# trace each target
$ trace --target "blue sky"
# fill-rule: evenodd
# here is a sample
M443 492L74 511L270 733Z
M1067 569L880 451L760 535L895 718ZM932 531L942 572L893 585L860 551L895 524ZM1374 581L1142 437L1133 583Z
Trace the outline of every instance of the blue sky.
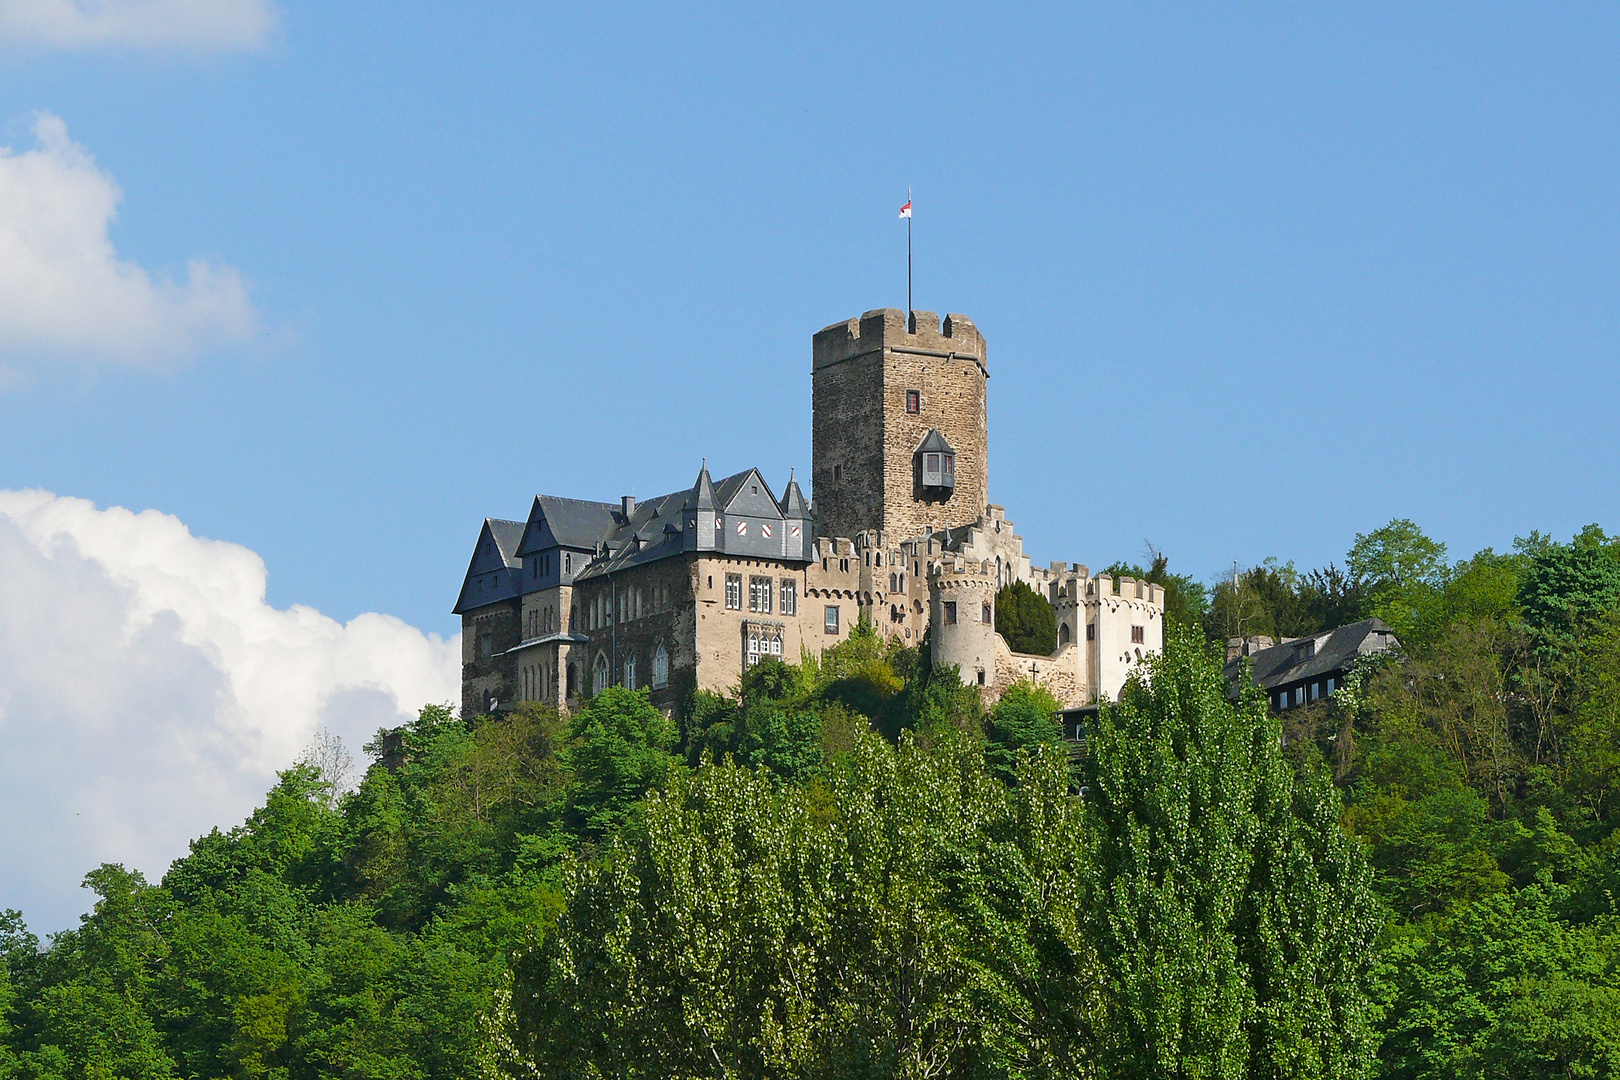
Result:
M84 350L14 346L4 359L21 372L0 395L0 483L175 514L198 534L242 543L266 559L272 604L306 603L341 619L380 610L442 634L481 517L523 515L534 491L607 499L687 485L703 455L722 471L758 463L776 483L809 462L809 336L824 324L904 300L903 228L894 215L909 185L916 190L916 306L971 315L991 342L991 484L1038 560L1136 558L1147 539L1201 579L1272 554L1310 566L1341 558L1354 533L1406 515L1463 554L1537 528L1565 535L1589 521L1620 525L1615 469L1617 18L1614 9L1421 5L1037 8L829 5L634 8L280 3L267 34L246 48L13 45L0 68L5 144L26 151L35 110L51 112L124 194L110 237L121 259L179 276L196 255L237 270L259 320L253 333L132 364Z

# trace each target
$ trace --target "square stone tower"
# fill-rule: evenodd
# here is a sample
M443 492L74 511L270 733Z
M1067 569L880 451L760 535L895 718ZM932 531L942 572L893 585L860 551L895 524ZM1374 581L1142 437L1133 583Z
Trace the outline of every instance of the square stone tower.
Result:
M986 341L966 316L914 311L909 328L905 313L893 308L869 311L857 319L830 325L813 336L813 497L820 534L849 537L868 529L882 529L895 539L976 522L988 507Z

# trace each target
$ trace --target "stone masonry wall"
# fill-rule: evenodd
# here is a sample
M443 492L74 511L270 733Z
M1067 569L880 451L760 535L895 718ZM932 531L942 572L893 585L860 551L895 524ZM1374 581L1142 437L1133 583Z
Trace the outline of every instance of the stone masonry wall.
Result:
M463 685L462 717L469 720L486 713L488 702L493 699L504 704L515 703L517 696L516 660L505 653L520 642L519 601L513 600L485 606L462 615Z
M878 309L848 322L831 325L815 335L813 350L812 486L821 534L851 537L869 529L881 529L896 540L914 537L926 531L969 524L981 518L988 503L987 440L987 377L985 341L968 318L952 314L942 322L933 312L914 312L916 333L908 332L905 314L896 309ZM955 488L942 500L918 487L913 454L929 430L938 428L956 452ZM907 391L919 393L919 413L907 413Z

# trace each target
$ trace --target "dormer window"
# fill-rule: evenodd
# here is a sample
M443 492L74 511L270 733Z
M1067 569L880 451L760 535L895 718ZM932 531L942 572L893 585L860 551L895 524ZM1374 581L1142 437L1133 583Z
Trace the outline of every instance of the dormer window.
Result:
M916 453L919 483L922 488L946 492L955 488L955 451L938 430L934 428L923 440Z

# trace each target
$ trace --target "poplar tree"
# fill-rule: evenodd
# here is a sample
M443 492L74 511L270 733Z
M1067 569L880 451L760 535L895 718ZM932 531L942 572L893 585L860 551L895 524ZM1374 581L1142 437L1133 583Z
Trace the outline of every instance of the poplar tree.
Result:
M1321 770L1298 774L1281 753L1281 732L1261 693L1248 686L1237 706L1228 701L1219 657L1179 631L1112 705L1102 707L1084 773L1096 860L1085 909L1102 972L1103 1019L1098 1032L1098 1064L1106 1077L1350 1078L1366 1075L1375 1045L1369 996L1373 941L1380 924L1365 861L1356 842L1341 829L1338 794Z

